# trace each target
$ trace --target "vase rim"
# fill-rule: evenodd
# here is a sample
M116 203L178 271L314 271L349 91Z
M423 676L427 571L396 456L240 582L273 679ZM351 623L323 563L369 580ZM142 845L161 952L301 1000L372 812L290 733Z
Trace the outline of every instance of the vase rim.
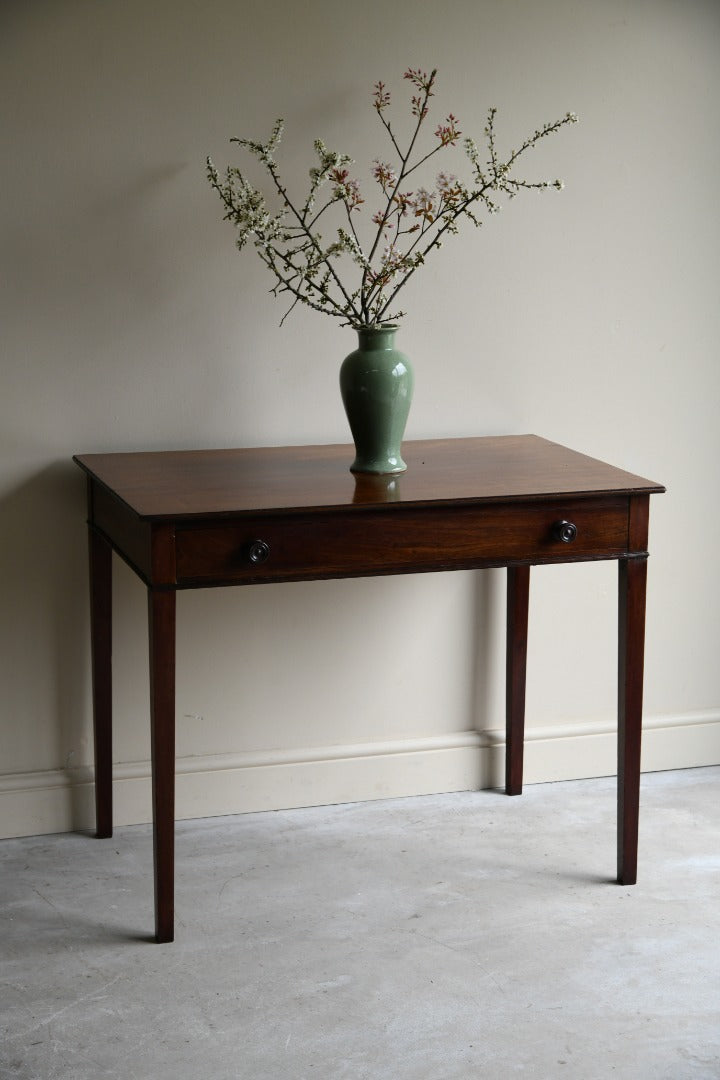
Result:
M356 325L355 328L358 332L378 332L396 330L400 327L398 323L377 323L375 324L368 324Z

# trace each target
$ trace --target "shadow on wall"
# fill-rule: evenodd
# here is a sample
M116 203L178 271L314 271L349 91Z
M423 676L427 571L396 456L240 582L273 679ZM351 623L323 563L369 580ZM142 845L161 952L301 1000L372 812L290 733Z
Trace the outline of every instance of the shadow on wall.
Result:
M89 635L85 493L84 481L70 461L51 464L0 500L0 588L4 600L0 612L0 665L4 707L0 726L4 767L20 772L38 768L71 770L92 760L88 641Z
M0 501L0 586L5 601L0 611L0 680L3 687L3 713L0 719L0 740L3 746L3 770L14 772L63 770L71 788L72 828L83 831L94 827L88 585L85 488L83 477L70 461L58 461L35 474ZM482 571L474 574L475 613L470 644L476 675L467 692L467 725L483 734L502 725L497 715L499 654L504 645L497 633L502 604L504 571ZM481 755L483 775L479 777L480 787L501 786L498 751L493 748ZM223 607L228 617L216 630L220 638L237 628L238 606L229 602ZM258 619L268 607L268 594L247 595L244 603L259 606ZM293 608L299 621L308 619L304 590ZM143 698L138 730L144 727L146 687L142 680L137 693ZM135 627L139 599L134 593L127 601ZM145 642L135 631L127 636L144 656ZM328 584L324 601L334 610L338 598ZM369 606L378 602L378 590L368 591ZM276 593L276 601L287 603L286 591ZM132 654L130 667L135 671L139 658ZM321 599L314 590L314 601Z

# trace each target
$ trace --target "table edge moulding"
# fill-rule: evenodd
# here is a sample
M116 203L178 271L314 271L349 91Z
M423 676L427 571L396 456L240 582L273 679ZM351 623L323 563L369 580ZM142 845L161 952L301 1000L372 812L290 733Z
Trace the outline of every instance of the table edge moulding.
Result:
M636 882L649 498L665 487L533 435L410 441L402 445L408 472L388 477L350 473L351 447L334 445L84 454L73 459L87 475L97 836L112 835L112 552L122 557L147 585L148 599L156 941L170 942L174 935L175 650L177 590L221 586L499 567L507 567L506 718L506 793L521 794L522 782L530 565L609 560L618 561L618 882Z

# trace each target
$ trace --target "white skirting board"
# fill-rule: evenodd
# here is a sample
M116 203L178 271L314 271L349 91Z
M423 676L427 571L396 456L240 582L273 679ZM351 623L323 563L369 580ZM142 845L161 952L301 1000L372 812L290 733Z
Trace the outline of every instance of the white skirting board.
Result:
M503 786L504 756L504 731L496 730L483 733L467 732L423 738L293 750L178 758L176 766L176 816L184 819ZM74 769L0 775L0 838L94 829L94 793L91 769ZM525 782L529 784L610 775L616 772L616 728L608 722L527 728L525 742ZM720 764L720 709L644 720L642 769L649 772ZM148 822L151 817L150 762L114 765L114 824L129 825Z

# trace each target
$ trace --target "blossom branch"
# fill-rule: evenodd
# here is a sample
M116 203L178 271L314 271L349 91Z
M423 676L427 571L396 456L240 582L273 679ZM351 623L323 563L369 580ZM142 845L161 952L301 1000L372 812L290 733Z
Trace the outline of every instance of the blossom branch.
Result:
M403 75L413 86L410 108L414 121L406 151L402 151L386 112L392 99L383 82L374 84L373 104L398 160L396 164L375 159L370 173L382 192L380 208L370 217L376 230L365 253L357 226L365 200L358 182L349 171L352 159L329 149L318 139L314 144L318 162L310 169L310 186L302 207L295 204L282 180L274 157L283 131L283 120L276 121L267 144L244 139L230 140L255 156L270 176L281 210L271 213L261 192L251 185L237 168L228 168L223 182L210 159L206 160L208 179L221 198L225 218L236 225L239 250L250 240L276 280L272 294L290 293L294 297L282 323L299 302L355 327L376 325L403 313L389 314L390 305L433 249L441 247L445 236L458 233L460 221L467 217L475 226L481 225L480 209L491 215L501 209L496 196L503 195L512 200L522 190L562 189L562 181L534 181L517 178L511 173L521 156L543 139L578 118L571 113L538 129L501 162L495 137L495 108L489 110L485 131L488 159L483 165L476 142L465 136L462 145L473 175L469 184L445 172L438 173L431 191L422 186L408 191L408 179L442 150L456 148L462 133L452 112L435 129L436 142L422 153L414 153L434 95L436 70L408 69ZM334 226L335 238L326 246L316 226L338 204L342 204L345 224ZM344 284L339 260L344 258L360 269L359 282L354 289ZM328 183L331 188L319 209L315 208L319 192Z

